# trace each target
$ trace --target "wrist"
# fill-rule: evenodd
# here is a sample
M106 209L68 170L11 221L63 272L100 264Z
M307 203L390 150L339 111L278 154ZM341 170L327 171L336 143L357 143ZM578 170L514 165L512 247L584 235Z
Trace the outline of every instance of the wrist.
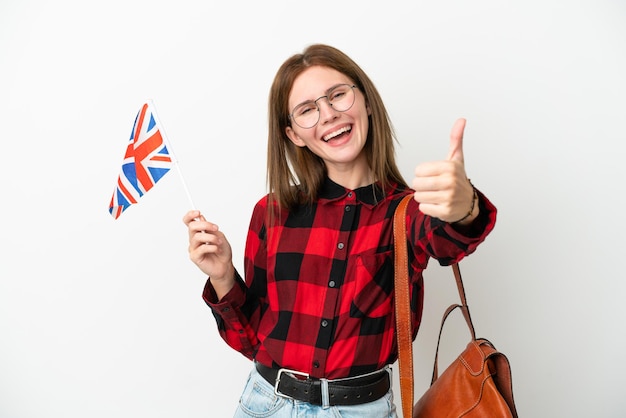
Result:
M477 217L479 209L478 206L478 196L477 192L470 179L467 179L472 189L472 198L469 210L468 210L467 214L460 219L450 223L458 225L468 225Z
M209 276L209 280L219 301L235 286L235 278L234 267L228 270L230 272L223 276Z

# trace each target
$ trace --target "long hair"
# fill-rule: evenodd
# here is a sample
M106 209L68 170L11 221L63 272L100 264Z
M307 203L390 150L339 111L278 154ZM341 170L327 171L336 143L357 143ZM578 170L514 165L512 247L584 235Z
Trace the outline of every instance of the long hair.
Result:
M391 181L403 186L407 186L396 165L394 148L395 134L389 117L382 100L374 84L362 69L348 56L336 48L321 44L313 44L306 48L303 53L294 55L285 61L279 69L273 81L269 96L269 119L267 169L267 181L269 189L269 204L277 202L281 208L292 209L295 205L315 202L320 187L326 174L324 161L305 147L298 147L286 136L286 128L290 125L288 104L289 96L295 79L310 66L323 66L339 71L351 79L363 94L370 108L368 137L364 148L369 166L384 191Z

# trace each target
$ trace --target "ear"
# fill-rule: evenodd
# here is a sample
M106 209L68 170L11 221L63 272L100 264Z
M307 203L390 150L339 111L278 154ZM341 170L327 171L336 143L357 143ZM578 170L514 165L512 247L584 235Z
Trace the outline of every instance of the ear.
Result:
M292 128L293 127L289 126L285 128L285 132L287 136L296 146L300 147L304 147L306 146L304 142L296 133Z

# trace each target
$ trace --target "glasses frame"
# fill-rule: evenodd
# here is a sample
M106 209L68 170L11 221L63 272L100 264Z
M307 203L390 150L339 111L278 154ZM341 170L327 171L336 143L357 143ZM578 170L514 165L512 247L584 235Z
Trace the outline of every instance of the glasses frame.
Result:
M309 101L304 102L295 106L291 113L288 115L288 119L294 122L298 126L303 129L310 129L314 127L319 123L320 117L320 106L318 105L318 101L325 98L327 102L331 108L338 112L345 112L351 109L356 101L356 95L354 91L355 88L359 88L355 84L343 83L334 86L327 90L326 94L312 101L315 105L317 110L317 120L313 125L306 127L299 124L294 116L295 110L303 104L305 103L309 103ZM352 90L353 96L353 100L349 107L344 110L339 110L333 107L333 105L329 98L330 93L342 86L348 86Z

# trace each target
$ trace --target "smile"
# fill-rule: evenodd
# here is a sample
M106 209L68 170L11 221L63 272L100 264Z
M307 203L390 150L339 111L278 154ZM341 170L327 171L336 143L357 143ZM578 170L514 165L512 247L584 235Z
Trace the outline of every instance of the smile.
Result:
M352 128L350 124L347 126L343 127L329 134L324 136L322 139L326 142L330 141L330 140L339 136L347 132L350 132Z

